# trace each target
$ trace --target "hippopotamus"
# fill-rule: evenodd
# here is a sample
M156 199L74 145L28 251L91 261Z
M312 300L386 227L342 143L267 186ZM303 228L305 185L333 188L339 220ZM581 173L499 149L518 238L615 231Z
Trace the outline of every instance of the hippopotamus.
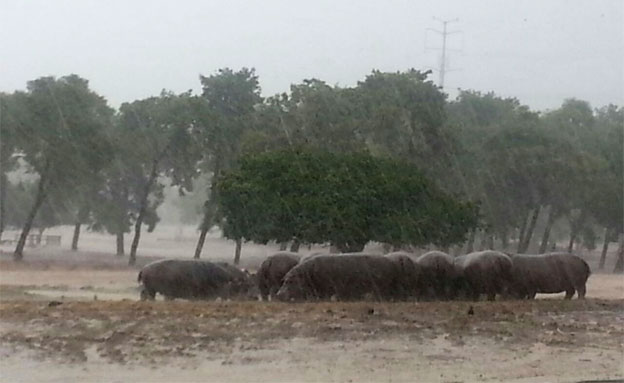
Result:
M254 278L247 270L238 268L238 267L226 262L215 262L215 264L223 269L229 274L232 279L227 285L229 291L224 291L224 295L231 297L238 296L240 297L253 298L257 299L257 290Z
M197 260L166 259L153 262L146 265L140 271L137 279L143 286L141 293L141 300L154 300L156 293L160 293L168 300L176 298L197 299L207 299L219 297L229 293L232 285L236 283L236 278L223 267L209 261Z
M289 271L284 278L284 281L276 296L280 300L286 301L295 300L311 300L328 299L349 300L366 299L385 300L397 298L401 276L394 261L384 256L363 254L343 254L339 255L319 255L300 263Z
M414 298L420 298L422 294L424 286L423 283L423 272L421 266L412 259L411 254L402 251L387 253L385 257L394 262L398 272L399 272L399 279L397 282L397 296L403 299Z
M456 294L464 292L473 299L477 301L481 294L486 294L488 300L494 300L497 294L505 294L512 280L512 262L510 257L504 253L492 250L488 250L470 253L454 259L455 281Z
M591 273L589 266L583 259L576 255L568 253L548 253L539 255L517 254L510 254L513 265L512 272L513 281L509 292L513 297L533 299L537 293L555 293L566 292L565 299L571 299L576 291L579 299L584 299L586 291L586 282Z
M299 254L285 251L281 251L271 255L264 260L257 272L256 277L259 291L263 300L267 300L269 297L273 298L283 283L284 277L288 272L300 262L301 258Z
M417 258L416 262L422 269L423 274L424 294L429 299L449 299L452 297L453 283L455 276L454 260L449 254L439 251L430 251Z
M328 253L320 252L312 252L308 254L301 257L299 263L301 263L305 262L310 259L320 255L328 255ZM339 254L334 254L337 255L341 255Z

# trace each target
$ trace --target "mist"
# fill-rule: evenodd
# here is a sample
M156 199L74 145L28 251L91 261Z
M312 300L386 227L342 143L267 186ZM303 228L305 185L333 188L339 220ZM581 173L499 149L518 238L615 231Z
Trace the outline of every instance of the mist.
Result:
M507 97L516 97L536 110L554 109L566 98L575 97L590 101L592 105L621 104L624 96L624 4L620 1L519 1L515 2L481 1L467 3L463 1L317 2L268 1L260 3L187 1L175 4L163 1L106 2L90 1L5 1L0 4L0 37L3 42L0 78L0 91L10 92L23 87L26 81L39 76L75 73L91 80L92 87L117 107L124 102L159 94L163 88L178 92L192 89L198 92L198 74L209 75L223 67L254 67L262 80L262 94L266 96L288 91L290 85L306 78L320 78L331 84L352 86L372 70L394 71L412 68L437 70L440 66L441 37L428 29L442 30L437 19L459 19L449 25L449 30L462 32L448 36L446 91L454 98L458 88L491 91Z

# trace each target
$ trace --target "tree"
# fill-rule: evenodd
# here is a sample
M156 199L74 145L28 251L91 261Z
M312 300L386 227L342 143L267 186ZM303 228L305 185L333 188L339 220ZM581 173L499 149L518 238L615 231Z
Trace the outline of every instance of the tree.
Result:
M358 128L357 133L364 139L368 148L375 154L396 158L416 165L429 177L436 180L441 186L446 187L449 182L448 171L454 153L451 136L445 125L447 116L445 108L446 96L433 82L427 79L430 72L422 72L411 69L407 71L391 73L374 71L358 84L355 90L357 94L357 108L353 108Z
M254 69L243 68L236 72L228 68L218 70L217 74L206 77L200 76L203 92L202 97L196 104L195 112L200 122L197 129L204 155L201 167L204 172L212 173L212 180L222 171L231 167L236 161L240 152L240 145L243 134L251 125L253 121L254 108L262 101L260 94L260 87ZM218 197L213 183L208 192L208 197L205 202L202 222L200 226L200 232L194 258L199 258L201 253L207 232L219 218L217 207Z
M585 158L585 166L576 173L577 177L567 178L562 176L558 179L561 185L565 185L569 188L566 194L567 198L557 198L564 205L556 206L554 210L557 215L563 214L567 215L570 225L570 235L568 251L572 251L575 242L579 239L582 232L590 230L591 215L587 208L596 180L595 174L601 166L598 148L598 137L595 133L595 118L589 102L575 99L566 99L561 107L544 115L542 121L545 129L556 135L570 146L572 150Z
M104 182L100 185L92 205L93 220L89 228L98 231L105 230L116 237L116 254L120 256L125 254L124 235L130 232L131 225L136 222L137 217L141 209L141 198L144 192L145 186L142 169L124 149L131 148L119 145L116 149L115 159L103 170L102 175ZM147 225L147 231L152 232L159 220L156 210L163 201L163 184L155 183L152 187L148 201L144 212L143 223ZM117 142L124 142L121 136L114 136L125 132L115 128L111 133L113 139Z
M526 129L532 129L525 135L530 136L538 123L538 115L514 98L501 98L492 93L483 93L472 91L461 91L457 99L446 106L448 117L445 130L451 149L449 172L449 188L481 202L481 210L485 224L485 236L496 235L501 238L504 248L508 247L509 236L515 229L520 228L521 236L521 243L524 247L527 217L528 213L535 208L527 199L534 193L526 179L520 180L515 161L526 160L513 150L516 143L514 135L520 135ZM475 234L470 236L468 248L472 250ZM524 174L523 178L531 179L530 174Z
M224 235L228 238L266 243L271 240L286 241L296 237L301 243L322 243L328 241L342 251L360 251L369 240L386 242L398 246L407 244L416 245L432 244L447 245L463 241L467 232L476 227L478 218L476 205L466 202L460 202L440 190L412 165L390 159L376 158L367 153L337 154L316 149L294 148L246 156L241 159L239 170L229 172L218 179L219 206L225 218Z
M57 79L50 77L43 77L28 83L26 93L15 92L14 96L19 98L21 104L15 106L15 131L18 147L28 165L39 177L35 199L26 218L14 255L14 260L21 260L26 239L39 209L50 194L70 190L78 185L91 174L98 171L110 158L110 146L101 132L112 116L112 111L107 105L105 99L90 90L88 86L88 81L75 75L70 75Z
M600 270L604 267L609 241L617 241L619 234L624 233L624 198L623 194L624 186L624 159L622 155L622 149L624 145L624 108L610 105L598 110L596 114L595 135L597 141L597 151L603 161L597 175L599 187L592 187L588 205L588 209L599 224L605 227L604 243L599 265ZM615 272L624 271L624 264L616 262ZM618 252L623 251L618 248Z
M0 239L7 223L7 204L7 196L9 193L8 173L16 168L18 164L17 160L19 156L17 138L18 116L24 112L19 109L24 107L23 99L25 95L21 93L8 94L0 92Z
M188 93L177 95L163 91L160 96L123 104L120 109L118 126L119 136L124 141L116 143L122 147L124 158L121 165L128 165L129 169L122 166L121 173L130 172L132 180L139 191L135 199L138 203L134 223L134 237L130 248L129 264L134 266L142 226L149 213L155 209L150 198L156 196L155 201L163 201L154 192L162 194L162 186L158 181L158 176L165 176L170 178L172 185L178 186L181 193L192 188L192 180L197 173L197 163L201 155L193 137L196 121L192 107L193 97Z

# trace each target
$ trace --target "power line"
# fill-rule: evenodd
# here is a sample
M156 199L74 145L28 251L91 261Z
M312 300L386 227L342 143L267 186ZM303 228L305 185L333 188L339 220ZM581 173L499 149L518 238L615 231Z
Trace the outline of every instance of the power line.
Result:
M439 73L439 84L440 88L444 88L445 73L450 70L446 67L447 55L447 36L452 34L461 33L461 31L448 31L447 27L449 23L457 22L460 21L456 18L454 19L444 20L434 17L434 19L442 23L442 31L431 28L426 29L437 33L442 36L442 43L440 64Z

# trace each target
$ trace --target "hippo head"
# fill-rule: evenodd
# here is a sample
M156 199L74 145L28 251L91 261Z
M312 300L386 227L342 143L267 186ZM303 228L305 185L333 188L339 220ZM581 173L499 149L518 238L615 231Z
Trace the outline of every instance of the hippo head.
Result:
M258 299L259 291L257 286L251 278L243 280L242 279L231 281L226 284L226 290L229 294L230 298L236 297L236 298L245 300L249 299L253 300Z
M281 301L296 301L305 299L306 295L305 291L304 284L301 278L297 277L286 278L276 295L276 298Z

